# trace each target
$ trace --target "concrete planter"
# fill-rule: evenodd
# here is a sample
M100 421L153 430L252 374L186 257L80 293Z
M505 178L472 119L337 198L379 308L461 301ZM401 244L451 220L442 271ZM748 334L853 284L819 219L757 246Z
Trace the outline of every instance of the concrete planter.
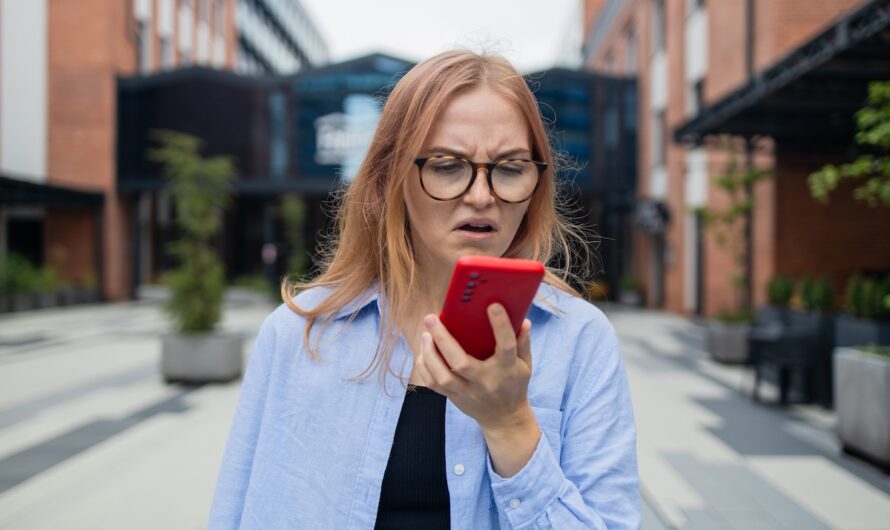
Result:
M228 382L241 376L243 369L243 339L240 335L213 333L215 334L171 334L162 337L161 374L166 383L178 382L201 383L208 382Z
M845 451L861 455L873 461L886 470L890 470L890 397L890 359L851 348L839 347L834 351L835 385L835 404L838 423L838 433Z
M640 292L636 291L621 291L619 295L619 302L624 305L632 306L636 307L642 305L642 298Z
M36 299L36 295L32 293L18 293L13 295L12 311L25 311L35 309L37 306Z
M747 339L750 325L746 323L742 324L729 324L714 320L707 322L706 333L706 343L707 351L714 360L725 363L747 363L749 359L748 344Z

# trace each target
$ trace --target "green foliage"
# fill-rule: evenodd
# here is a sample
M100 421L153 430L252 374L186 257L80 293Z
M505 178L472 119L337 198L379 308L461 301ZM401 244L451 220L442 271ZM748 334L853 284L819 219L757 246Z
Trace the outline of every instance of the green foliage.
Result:
M167 248L169 252L177 261L178 266L161 279L171 289L171 297L165 309L174 321L175 328L181 332L211 332L220 318L225 284L224 268L212 246L212 240L220 230L222 213L229 202L231 182L235 173L231 160L223 155L204 159L199 152L201 141L195 137L174 131L153 131L153 137L162 146L149 151L149 158L161 165L168 182L176 214L176 224L181 237Z
M754 184L773 175L773 170L747 166L739 162L736 140L729 136L723 136L720 140L721 148L729 154L729 159L723 172L713 176L713 181L718 189L730 200L723 209L700 207L690 210L700 216L706 229L711 232L720 247L729 250L735 263L735 268L728 271L728 280L735 288L741 288L748 284L749 271L745 268L746 247L744 235L744 224L746 217L754 208L754 202L748 191ZM746 313L750 311L750 307L741 307L736 313Z
M790 278L786 276L779 275L769 281L767 287L767 296L769 304L785 307L789 305L794 293L794 285Z
M630 275L626 275L621 278L620 287L621 291L628 292L635 292L639 290L639 286L638 283L634 277Z
M10 253L0 259L0 292L13 294L16 293L31 293L38 291L39 277L39 270L25 258L15 253Z
M287 265L288 273L301 277L306 271L310 262L310 258L304 242L304 231L306 216L306 205L302 197L296 194L287 194L281 199L280 212L283 223L285 238L290 249Z
M65 286L54 269L47 267L38 268L20 254L10 253L0 259L0 293L9 294L23 294L43 292L52 292L60 289Z
M755 316L752 311L744 310L738 310L730 311L724 310L715 315L715 319L725 324L735 324L750 323L754 321Z
M880 278L871 278L856 274L848 282L846 293L847 311L854 316L870 319L890 319L890 304L888 300L890 296L890 275Z
M865 346L858 346L856 349L862 350L869 353L890 358L890 346L885 346L872 344Z
M890 208L890 81L869 83L868 105L855 114L857 127L856 142L877 152L877 154L864 154L853 161L839 166L826 165L809 176L808 181L812 197L826 204L829 196L843 180L858 181L862 183L854 189L854 197L874 207L882 204Z
M832 312L835 308L835 297L833 288L827 278L823 277L815 279L808 277L804 277L801 281L800 287L801 301L804 310L812 312Z

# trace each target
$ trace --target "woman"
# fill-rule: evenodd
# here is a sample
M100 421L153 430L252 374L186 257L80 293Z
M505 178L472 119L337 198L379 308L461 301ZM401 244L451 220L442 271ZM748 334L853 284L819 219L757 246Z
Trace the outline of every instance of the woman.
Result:
M455 261L464 254L518 257L548 262L555 255L568 263L572 229L557 213L552 154L534 97L521 76L501 57L453 50L420 63L401 79L387 100L367 156L342 200L338 234L319 277L307 284L282 286L284 304L268 317L258 335L243 384L212 507L209 528L319 528L346 529L635 528L640 525L634 425L628 390L615 333L601 312L579 298L558 274L549 271L517 338L501 306L489 307L490 324L498 341L494 356L482 362L466 354L437 319Z

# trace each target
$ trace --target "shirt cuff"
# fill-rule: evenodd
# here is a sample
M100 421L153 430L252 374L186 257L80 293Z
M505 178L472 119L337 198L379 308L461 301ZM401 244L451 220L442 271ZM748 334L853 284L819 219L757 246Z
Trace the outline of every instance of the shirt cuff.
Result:
M542 429L540 439L531 458L519 472L510 478L504 478L497 474L492 466L490 455L486 459L494 499L499 511L503 513L513 527L523 526L543 513L556 499L566 478L546 439L546 435Z

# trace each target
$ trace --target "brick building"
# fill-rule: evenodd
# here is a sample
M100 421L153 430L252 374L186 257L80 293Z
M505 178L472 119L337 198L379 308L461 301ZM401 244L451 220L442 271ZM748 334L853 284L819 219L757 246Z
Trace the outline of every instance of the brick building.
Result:
M805 179L825 163L843 163L855 157L853 113L864 105L868 80L890 79L890 3L884 0L708 0L586 0L584 58L588 69L636 76L639 90L638 211L643 214L635 235L632 273L643 286L647 305L684 313L713 314L735 308L742 297L750 296L755 306L765 303L767 282L778 273L798 279L805 275L827 276L840 294L846 279L854 272L890 272L890 208L870 208L853 200L849 188L836 191L827 206L812 200ZM713 176L724 172L732 159L742 165L769 169L774 176L757 182L750 191L755 205L751 215L750 237L741 232L736 235L748 249L751 283L738 290L731 281L737 266L730 252L718 244L706 229L696 207L721 208L729 201L713 183ZM733 155L722 141L723 135L732 135ZM651 223L652 212L661 212L659 222Z
M52 266L66 281L98 283L106 299L128 298L134 285L130 264L133 218L149 205L137 204L119 192L117 169L117 79L194 66L231 70L243 73L289 73L327 61L327 50L317 30L295 0L0 0L0 255L15 251L37 264Z

